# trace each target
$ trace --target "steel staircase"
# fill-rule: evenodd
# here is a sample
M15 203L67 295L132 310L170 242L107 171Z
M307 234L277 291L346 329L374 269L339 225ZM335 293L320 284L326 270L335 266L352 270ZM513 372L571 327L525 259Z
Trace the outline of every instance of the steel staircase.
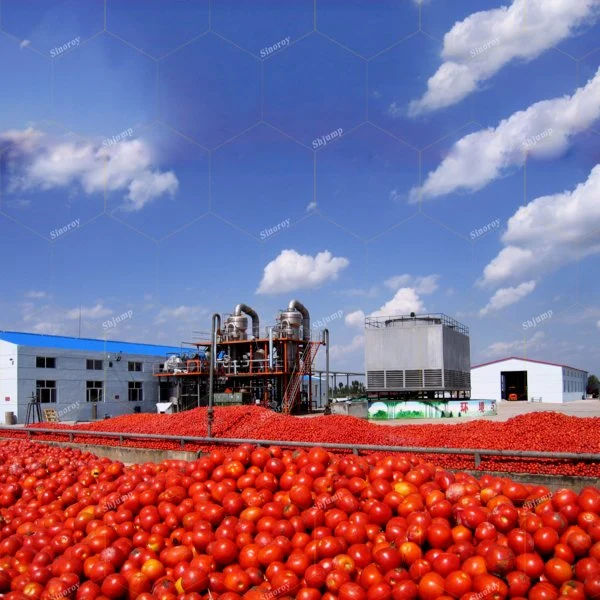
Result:
M311 370L321 342L309 342L292 372L290 381L284 394L282 406L282 412L285 414L290 414L297 403L300 395L300 389L304 375L308 374Z

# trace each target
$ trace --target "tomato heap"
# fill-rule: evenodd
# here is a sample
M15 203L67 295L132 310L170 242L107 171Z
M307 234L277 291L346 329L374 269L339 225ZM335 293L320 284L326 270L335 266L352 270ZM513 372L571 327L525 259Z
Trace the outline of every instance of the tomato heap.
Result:
M318 447L300 452L244 445L226 453L218 449L192 462L175 460L127 466L88 453L13 440L0 445L0 600L238 600L293 600L451 600L600 598L600 490L588 486L578 494L565 488L552 494L547 488L486 475L478 479L466 473L453 473L420 459L400 456L335 456Z
M536 412L515 417L505 422L479 420L457 425L440 424L383 426L353 417L337 415L316 417L308 419L282 415L257 406L240 406L215 408L214 436L223 438L300 441L318 444L326 442L391 446L470 448L507 450L525 450L554 452L600 453L600 418L578 418L554 412ZM203 437L207 430L207 409L199 408L174 415L144 414L126 415L75 427L83 433L75 436L75 442L91 444L120 445L161 449L180 449L179 443L165 440L128 440L121 442L117 439L85 436L85 431ZM600 477L600 464L596 463L523 458L489 457L484 456L479 467L482 471L518 472ZM436 464L452 469L473 469L473 458L469 456L435 455ZM64 441L64 436L49 434L36 434L36 439ZM215 447L195 444L186 444L186 449L210 451ZM23 437L28 433L21 429L13 432L3 432L3 436ZM41 427L73 430L73 426L45 424Z

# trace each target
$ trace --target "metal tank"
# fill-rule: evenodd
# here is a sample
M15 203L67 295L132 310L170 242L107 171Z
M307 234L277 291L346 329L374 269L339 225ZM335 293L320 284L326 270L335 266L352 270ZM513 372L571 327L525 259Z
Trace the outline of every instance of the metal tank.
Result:
M225 322L224 333L226 341L247 340L248 319L245 315L230 315Z
M300 328L303 323L303 317L301 313L294 309L288 309L281 312L279 317L280 321L280 331L281 337L285 338L296 339L294 340L300 339Z

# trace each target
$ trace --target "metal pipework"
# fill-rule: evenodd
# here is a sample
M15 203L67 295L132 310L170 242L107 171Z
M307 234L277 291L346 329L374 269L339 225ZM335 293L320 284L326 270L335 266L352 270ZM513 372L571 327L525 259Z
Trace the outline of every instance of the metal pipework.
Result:
M235 307L233 315L236 316L241 316L242 313L244 313L251 317L252 321L252 332L255 339L259 339L260 335L260 330L259 317L257 313L250 307L242 303L240 303Z
M273 326L267 326L269 341L269 353L268 362L269 368L272 372L273 368Z
M310 315L308 309L300 302L296 300L291 300L288 306L288 310L292 310L296 309L302 314L303 320L303 339L306 341L310 341L311 334L310 327Z
M207 419L207 437L212 438L212 427L214 415L214 411L213 407L214 403L214 375L216 368L217 344L217 335L221 327L221 316L216 312L212 317L212 345L210 357L209 388L209 399Z
M331 406L329 396L329 331L326 327L323 331L323 342L325 346L326 366L326 374L325 389L326 399L325 414L331 414Z

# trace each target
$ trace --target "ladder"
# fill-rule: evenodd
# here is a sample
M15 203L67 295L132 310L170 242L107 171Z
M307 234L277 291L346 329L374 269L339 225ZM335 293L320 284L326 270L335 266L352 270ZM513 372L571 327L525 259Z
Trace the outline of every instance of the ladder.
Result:
M284 394L282 409L283 414L290 414L298 399L300 389L303 377L311 371L313 363L316 357L321 342L309 342L300 358L299 362L295 367L292 373L290 381Z

